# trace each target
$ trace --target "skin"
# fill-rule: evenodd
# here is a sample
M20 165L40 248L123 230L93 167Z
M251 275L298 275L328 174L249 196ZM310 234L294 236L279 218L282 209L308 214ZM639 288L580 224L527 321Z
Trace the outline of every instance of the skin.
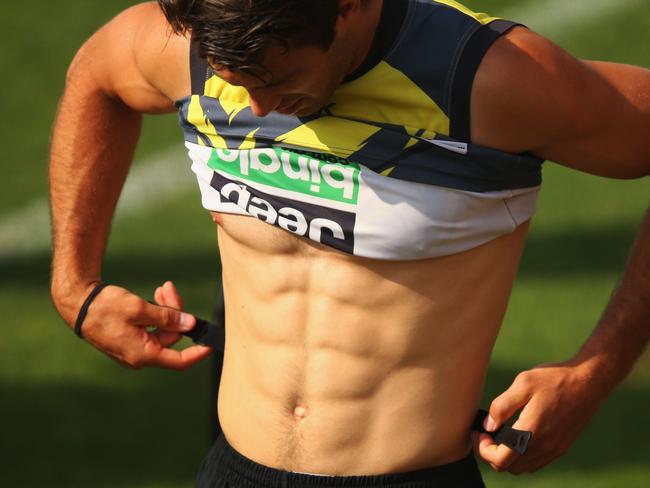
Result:
M469 427L478 404L489 357L503 317L527 231L527 225L466 253L412 262L384 262L350 256L301 239L248 217L212 214L218 228L227 311L227 339L219 401L219 415L226 439L239 451L255 461L280 469L339 475L370 474L417 469L458 460L469 450ZM187 38L171 34L155 3L130 8L97 32L80 50L72 63L53 134L50 173L54 249L51 296L61 315L70 326L93 284L99 281L110 219L128 170L139 132L141 113L174 112L173 101L190 93ZM641 177L650 174L650 145L646 133L650 118L650 73L639 67L577 60L538 35L518 27L495 43L479 68L472 93L471 116L472 142L511 152L529 151L581 171L617 178ZM622 282L595 331L576 355L563 363L542 365L518 375L510 388L491 403L487 430L493 430L522 408L515 427L534 431L534 440L524 457L494 443L489 435L473 436L474 451L496 469L517 473L537 470L565 452L603 401L628 372L648 342L650 223L646 216ZM272 75L267 81L221 70L218 75L249 90L253 112L262 116L273 110L304 114L323 106L341 79L362 61L370 46L381 2L371 1L365 10L357 0L341 0L336 41L328 53L314 47L295 47L287 54L270 51L265 63ZM171 348L195 320L183 312L180 294L169 281L155 291L156 307L120 287L108 286L92 304L83 327L86 339L94 346L128 367L187 368L209 355L211 349L195 345L179 351Z
M373 39L375 27L380 21L382 1L372 1L365 8L359 7L358 2L342 2L341 16L336 26L337 36L327 52L316 46L294 46L288 53L276 46L268 49L263 62L266 70L257 77L249 74L222 69L217 65L213 66L216 74L232 85L244 86L249 93L251 109L256 116L263 117L273 111L281 113L303 116L312 114L325 106L345 76L351 72L362 63Z

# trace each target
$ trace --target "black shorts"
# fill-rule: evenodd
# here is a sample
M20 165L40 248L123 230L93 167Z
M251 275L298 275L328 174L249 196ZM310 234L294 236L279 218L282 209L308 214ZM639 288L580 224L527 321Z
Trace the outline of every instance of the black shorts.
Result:
M366 476L322 476L287 472L259 464L243 456L233 448L221 433L202 464L197 475L196 488L241 488L328 487L369 487L430 488L445 487L462 488L485 488L475 458L471 454L461 460L445 465L408 472Z

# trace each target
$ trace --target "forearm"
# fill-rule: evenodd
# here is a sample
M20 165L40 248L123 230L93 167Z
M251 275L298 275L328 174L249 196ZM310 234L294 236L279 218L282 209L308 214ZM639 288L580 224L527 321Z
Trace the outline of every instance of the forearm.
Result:
M622 280L613 295L597 327L575 357L577 362L586 366L602 381L604 389L611 390L625 378L645 349L650 339L650 210L648 210L643 221L630 255Z
M140 130L141 116L127 107L118 99L109 96L99 88L90 75L85 72L83 57L71 67L54 127L51 148L49 173L53 252L52 279L52 294L56 305L64 319L69 323L78 307L79 298L91 283L100 279L101 263L114 209L129 168Z
M519 456L515 451L497 444L490 434L473 433L474 450L497 470L507 470L515 474L535 471L567 452L606 398L628 373L644 350L650 338L650 208L642 224L628 261L621 283L615 291L597 327L578 353L571 360L558 363L547 363L519 374L508 389L493 400L490 406L490 420L486 427L491 433L521 410L513 426L518 429L533 432L533 439L526 454Z

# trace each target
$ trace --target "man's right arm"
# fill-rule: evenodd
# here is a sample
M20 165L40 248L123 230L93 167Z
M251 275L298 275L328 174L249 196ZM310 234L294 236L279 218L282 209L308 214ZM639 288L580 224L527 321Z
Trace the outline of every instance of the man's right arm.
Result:
M182 96L189 83L186 78L187 40L169 35L169 30L156 4L143 4L125 11L99 30L82 46L70 66L52 137L49 173L53 233L52 296L56 307L65 321L72 326L86 296L101 277L101 265L113 213L129 169L140 131L142 113L163 113L174 111L173 98ZM192 347L180 352L167 348L171 343L161 343L157 335L148 333L146 327L154 326L177 333L190 329L195 325L194 318L171 308L155 306L119 287L109 286L95 299L84 322L84 337L96 347L124 364L134 368L151 365L182 369L205 357L211 350L201 347Z

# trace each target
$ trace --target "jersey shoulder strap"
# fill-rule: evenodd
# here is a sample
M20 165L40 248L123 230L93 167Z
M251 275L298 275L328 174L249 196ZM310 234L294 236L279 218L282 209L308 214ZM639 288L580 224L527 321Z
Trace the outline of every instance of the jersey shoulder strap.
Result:
M479 66L487 51L497 39L514 27L521 24L474 12L455 1L410 0L409 11L398 42L386 59L387 63L404 74L437 105L449 121L448 131L445 135L464 142L470 142L469 116L472 85Z
M193 95L203 95L205 91L205 84L209 77L209 69L207 60L201 57L199 53L199 47L193 36L190 41L190 65L191 87Z
M449 108L450 114L450 136L456 139L469 141L471 136L470 131L470 111L471 93L475 77L481 62L488 50L497 39L514 27L521 24L499 19L485 25L481 25L468 40L461 53L452 75L451 92Z

